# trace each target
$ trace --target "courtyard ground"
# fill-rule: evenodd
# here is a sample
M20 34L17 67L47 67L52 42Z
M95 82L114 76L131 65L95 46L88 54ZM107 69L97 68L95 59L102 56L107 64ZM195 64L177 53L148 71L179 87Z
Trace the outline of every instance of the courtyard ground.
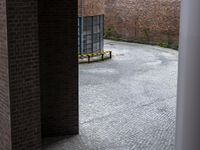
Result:
M113 56L112 60L107 60L103 62L79 65L79 79L80 131L80 135L69 137L48 138L44 140L44 150L175 150L175 124L176 102L177 68L178 52L170 49L161 48L157 46L144 45L140 44L113 41L105 40L105 50L113 50Z

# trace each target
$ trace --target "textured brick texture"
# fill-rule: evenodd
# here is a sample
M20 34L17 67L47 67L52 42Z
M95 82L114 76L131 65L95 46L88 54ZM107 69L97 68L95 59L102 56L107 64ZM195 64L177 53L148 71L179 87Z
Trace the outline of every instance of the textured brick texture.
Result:
M106 30L110 28L112 32L112 36L130 41L137 41L151 43L168 43L176 45L178 43L179 29L179 24L180 4L180 0L106 0L105 5L105 26Z
M77 11L78 1L73 2L64 0L59 1L53 0L40 0L38 6L38 0L0 0L0 150L41 150L42 132L44 136L74 134L78 133L78 72L77 49ZM43 126L43 132L40 131Z
M6 1L4 0L0 0L0 150L10 150L11 148L11 137L10 118L10 110L9 91L9 87L8 68L8 57L7 38L7 34L6 7Z
M83 5L81 5L81 0L79 0L78 1L78 15L81 16L81 10L83 7L83 15L86 16L91 16L100 15L104 14L105 6L105 0L82 0L83 2Z
M173 47L176 48L178 44L179 34L180 5L180 0L105 0L101 1L97 0L83 0L83 6L81 7L81 0L79 0L78 11L78 15L81 16L81 9L83 7L83 16L92 16L96 15L105 14L105 32L109 38L120 39L128 41L142 42L147 43L158 44L163 43L167 43Z
M39 20L40 28L39 26L40 48L41 75L42 111L42 128L43 136L50 136L59 135L74 134L78 133L78 75L77 44L77 38L78 40L77 29L78 29L77 24L78 5L77 1L58 0L39 0Z
M12 150L39 150L41 146L41 126L40 103L40 87L39 80L40 82L39 73L39 55L38 32L38 21L37 4L37 0L7 0L7 25L8 37L9 67L9 76L10 96L11 120Z

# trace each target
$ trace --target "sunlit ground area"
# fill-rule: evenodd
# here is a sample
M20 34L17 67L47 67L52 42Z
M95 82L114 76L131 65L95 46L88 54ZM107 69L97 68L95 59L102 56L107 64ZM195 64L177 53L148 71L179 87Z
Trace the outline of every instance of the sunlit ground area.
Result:
M44 150L175 150L175 120L177 73L177 66L178 52L170 49L161 48L156 46L152 46L132 43L118 42L106 40L105 43L105 50L113 50L113 59L101 62L88 64L80 64L79 69L80 75L79 79L80 127L80 135L69 137L62 137L45 139L44 146Z

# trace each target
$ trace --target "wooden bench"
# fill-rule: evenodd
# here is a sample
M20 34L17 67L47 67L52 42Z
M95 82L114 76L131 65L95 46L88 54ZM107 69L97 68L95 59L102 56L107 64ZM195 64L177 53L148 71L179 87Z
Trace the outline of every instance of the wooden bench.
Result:
M106 54L108 54L110 59L112 58L112 51L102 51L104 52L100 52L88 54L83 54L79 55L79 59L82 59L87 58L89 64L91 62L91 58L94 57L101 56L101 60L103 61L105 57Z

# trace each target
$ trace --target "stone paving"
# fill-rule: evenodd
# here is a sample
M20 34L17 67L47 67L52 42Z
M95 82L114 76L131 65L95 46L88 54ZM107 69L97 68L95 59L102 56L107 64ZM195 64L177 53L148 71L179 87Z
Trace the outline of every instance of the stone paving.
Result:
M170 49L161 48L156 46L152 46L132 43L118 42L106 40L105 43L105 50L113 50L113 59L102 62L87 64L81 64L79 69L80 75L79 89L80 101L80 135L69 137L48 138L44 140L44 146L43 150L175 150L175 123L176 101L177 71L177 66L178 52Z

